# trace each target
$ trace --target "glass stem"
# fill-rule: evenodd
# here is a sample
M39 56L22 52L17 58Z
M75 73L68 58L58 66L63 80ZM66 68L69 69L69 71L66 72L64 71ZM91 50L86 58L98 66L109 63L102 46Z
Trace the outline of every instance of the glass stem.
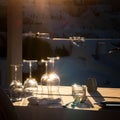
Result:
M31 60L29 64L30 72L29 77L32 78L32 73L31 71L32 67L31 69L32 65Z

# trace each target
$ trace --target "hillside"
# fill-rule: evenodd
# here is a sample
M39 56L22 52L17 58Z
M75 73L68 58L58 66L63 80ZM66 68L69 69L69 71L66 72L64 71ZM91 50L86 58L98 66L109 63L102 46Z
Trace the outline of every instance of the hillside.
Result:
M85 2L81 4L78 2L65 0L53 2L54 1L49 1L45 0L41 5L39 1L35 1L32 3L24 3L24 32L32 31L35 32L46 32L50 33L53 37L59 37L78 36L83 36L89 38L119 38L120 36L119 34L120 30L120 11L117 6L116 4L108 4L103 2L101 5L101 3L87 4Z
M97 82L98 86L103 87L120 87L120 73L119 75L120 67L120 53L119 51L112 54L109 54L108 51L114 47L110 43L114 41L108 41L104 40L99 43L101 43L103 44L99 46L99 59L94 59L93 54L95 54L96 45L96 41L92 40L88 40L82 45L81 43L79 47L75 46L73 46L72 52L71 56L67 57L63 57L58 61L56 61L55 68L56 72L57 72L61 79L61 85L71 85L75 83L82 84L86 84L89 77L95 77ZM120 41L115 41L118 42Z
M42 1L36 0L29 1L31 0L24 0L23 3L23 32L30 32L28 31L37 32L46 32L50 33L53 37L60 37L79 36L83 36L87 38L120 38L120 33L119 35L120 29L120 12L119 1L117 0L88 0L54 0L56 1L50 0L46 0ZM6 26L6 21L7 0L1 0L0 3L0 31L3 32L7 31Z

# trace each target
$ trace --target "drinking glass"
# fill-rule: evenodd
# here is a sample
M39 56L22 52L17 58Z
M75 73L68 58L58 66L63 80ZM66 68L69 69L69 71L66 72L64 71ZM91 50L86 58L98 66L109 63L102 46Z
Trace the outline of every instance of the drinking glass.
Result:
M87 83L87 88L88 92L96 92L97 90L97 83L96 78L92 77L90 78L88 78Z
M83 101L83 99L85 95L85 90L83 86L81 85L75 84L73 85L72 86L72 95L74 99L73 104L71 105L73 108Z
M43 88L46 88L42 86L46 85L44 86L46 86L49 98L53 97L53 94L59 94L59 88L60 82L60 78L55 72L54 68L54 64L55 60L58 60L60 58L58 57L47 57L48 60L41 60L42 63L45 63L46 70L45 74L43 74L41 78L42 90L43 92ZM48 68L48 63L52 63L52 66L50 70L49 69L49 73L48 70L47 66Z
M55 72L55 60L59 60L61 58L58 56L56 57L47 57L48 60L50 60L51 66L51 70L49 74L49 78L47 82L48 92L50 94L58 94L59 96L59 89L60 83L60 79L59 75Z
M22 82L18 79L17 78L18 67L22 66L20 65L11 65L11 67L14 67L14 79L12 81L9 86L10 94L10 98L12 102L22 100L23 87Z
M29 70L30 68L29 76L24 82L24 91L25 93L29 93L33 94L38 91L38 84L35 78L32 77L32 63L34 63L38 61L36 60L23 60L23 62L25 62L29 64Z

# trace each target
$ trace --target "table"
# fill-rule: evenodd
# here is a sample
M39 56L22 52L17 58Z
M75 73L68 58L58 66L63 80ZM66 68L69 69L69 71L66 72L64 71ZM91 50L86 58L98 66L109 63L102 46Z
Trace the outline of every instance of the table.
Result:
M56 120L72 120L83 119L81 120L87 119L91 120L98 119L96 120L112 119L118 116L119 118L120 111L120 107L114 108L103 108L98 105L94 104L95 102L104 101L102 100L111 101L119 101L120 103L120 88L101 88L99 87L95 93L88 93L86 90L87 101L86 99L87 105L80 106L76 106L75 109L72 109L69 105L68 108L60 107L45 107L38 105L29 105L29 101L28 103L27 99L23 99L23 101L13 103L17 112L19 119L20 120L49 120L47 119ZM60 94L58 95L62 100L61 104L63 106L72 101L73 101L72 93L72 89L71 86L60 86L59 91ZM48 95L46 94L42 94L42 97ZM55 95L54 97L56 97Z

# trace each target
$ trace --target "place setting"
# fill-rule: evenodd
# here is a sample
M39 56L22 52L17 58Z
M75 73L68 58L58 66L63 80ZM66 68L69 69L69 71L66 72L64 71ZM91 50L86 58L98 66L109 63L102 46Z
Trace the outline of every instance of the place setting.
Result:
M77 109L83 108L81 109L86 108L92 108L93 106L86 95L86 86L84 85L77 84L73 84L72 87L72 91L73 101L69 102L63 106L65 107L63 108Z

